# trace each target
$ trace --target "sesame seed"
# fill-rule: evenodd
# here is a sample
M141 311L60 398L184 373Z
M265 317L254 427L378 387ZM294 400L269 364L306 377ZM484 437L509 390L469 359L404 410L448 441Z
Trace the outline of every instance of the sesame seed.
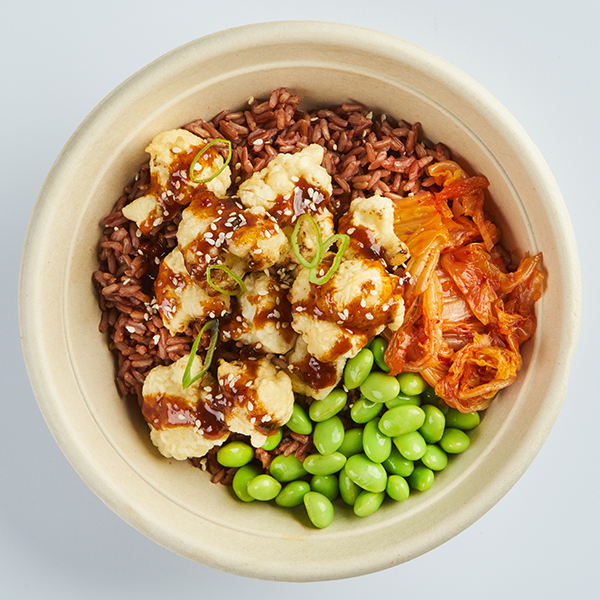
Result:
M133 326L126 326L125 329L130 333L135 333L136 330L135 329Z

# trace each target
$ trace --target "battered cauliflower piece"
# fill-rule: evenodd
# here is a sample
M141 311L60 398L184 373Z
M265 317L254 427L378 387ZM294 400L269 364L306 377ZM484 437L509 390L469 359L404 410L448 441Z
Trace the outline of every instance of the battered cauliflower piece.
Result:
M291 417L294 401L294 395L290 378L286 373L277 369L266 357L259 360L238 360L230 363L222 360L218 369L218 382L228 408L225 418L230 431L250 436L253 447L260 447L267 441L267 435L287 422Z
M287 298L287 286L283 288L280 281L271 275L261 272L253 272L244 278L245 292L238 297L238 310L235 318L223 332L224 338L237 340L263 353L286 354L293 346L297 335L291 327L291 306Z
M292 326L296 332L300 333L307 345L308 352L321 362L332 362L340 358L352 358L373 337L381 332L386 326L393 330L399 329L403 321L404 311L401 279L387 272L380 261L355 258L342 261L338 269L328 282L321 285L310 284L308 270L301 267L289 295L292 305ZM325 271L333 259L333 254L329 253L322 262Z
M317 144L311 144L298 153L294 154L278 154L264 169L255 173L240 185L238 193L243 204L249 208L259 206L268 211L274 208L278 198L293 193L300 179L304 179L308 185L325 193L329 197L332 193L331 177L321 165L324 154L324 148Z
M306 341L299 335L294 348L287 357L289 371L294 392L320 400L325 398L336 386L342 378L346 358L339 358L330 363L322 363L308 353Z
M215 178L203 184L191 182L189 178L189 169L197 153L206 145L207 141L184 129L177 129L163 132L156 135L146 150L151 156L150 163L151 185L148 193L123 208L123 215L130 220L135 221L142 232L146 233L166 219L172 218L182 206L188 204L194 191L199 188L206 189L223 198L231 184L231 173L229 165ZM196 179L208 178L225 164L223 157L212 147L199 159L194 175Z
M246 210L231 198L219 199L213 194L205 192L196 194L192 202L183 212L177 235L179 247L183 255L186 267L193 279L201 285L206 285L206 270L209 265L224 264L241 278L249 271L262 271L278 263L287 261L290 251L288 239L276 222L260 208ZM221 289L233 289L237 284L222 270L211 271L211 278Z
M321 165L325 151L319 144L312 144L295 154L279 154L261 171L255 173L240 185L238 192L241 202L248 208L259 207L275 217L281 227L293 225L297 217L305 212L311 214L316 221L324 240L334 233L333 214L325 207L332 193L331 177ZM316 247L316 236L311 231L312 240L307 240L307 249Z
M394 204L391 199L377 194L369 198L363 198L359 197L353 200L348 211L340 220L339 232L348 234L350 238L350 245L347 253L356 256L361 256L372 259L384 258L388 265L402 265L409 257L409 252L407 247L397 236L394 230Z
M216 383L210 374L205 374L203 378L184 390L182 386L182 378L190 356L186 355L170 366L157 366L147 374L143 387L143 397L142 412L150 428L150 436L153 443L164 457L185 460L192 457L203 457L212 447L222 445L230 435L223 423L215 428L214 417L211 412L205 410L205 406L214 396L216 389ZM195 355L192 365L192 373L200 372L202 366L202 360Z
M185 268L183 256L177 247L161 261L158 274L154 286L159 312L166 327L172 335L183 332L190 323L198 319L205 319L225 316L229 312L231 300L229 295L221 294L211 296L201 287L194 282Z

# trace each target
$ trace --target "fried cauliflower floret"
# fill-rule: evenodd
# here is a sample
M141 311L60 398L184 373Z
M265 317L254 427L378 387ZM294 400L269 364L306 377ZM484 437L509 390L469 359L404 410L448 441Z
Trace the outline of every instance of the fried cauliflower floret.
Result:
M283 287L280 281L271 275L261 272L254 272L244 277L245 292L238 297L238 310L235 319L232 319L230 326L223 332L225 339L234 339L253 347L263 353L286 354L293 346L296 338L296 334L291 327L291 306L287 298L287 286Z
M336 386L342 378L346 358L339 358L329 363L322 363L313 356L309 354L306 343L302 337L298 336L294 349L287 355L288 367L294 392L319 400L325 398Z
M196 195L191 203L183 212L177 235L179 245L188 271L195 281L201 285L206 285L206 270L209 265L224 264L241 278L249 271L262 271L280 262L287 260L290 250L288 239L275 221L260 208L247 210L230 198L218 199L212 194L204 193ZM211 278L221 289L233 289L237 284L221 270L211 271Z
M323 240L334 233L333 215L325 206L332 193L331 177L321 165L325 151L319 144L312 144L296 154L279 154L261 171L255 173L240 185L238 192L241 202L249 209L259 207L274 216L281 227L292 226L299 215L306 213L311 214L317 223ZM317 247L315 229L309 228L301 236L307 238L299 240L300 245L305 244L308 252Z
M130 220L135 221L142 232L147 233L152 227L160 224L166 218L172 217L164 207L171 202L183 206L190 201L192 192L201 187L210 191L220 198L225 197L231 182L231 172L229 166L213 179L205 183L196 183L189 180L189 169L198 151L206 145L207 141L182 128L163 132L155 136L146 150L151 156L150 161L151 185L149 193L131 203L123 208L123 215ZM224 160L222 156L211 148L198 160L194 175L195 179L203 179L209 177L223 166Z
M386 326L393 330L401 326L404 314L401 282L399 278L388 273L380 261L357 258L342 261L338 269L329 281L321 285L310 284L308 269L301 268L290 292L294 330L301 334L307 345L307 351L321 362L332 362L340 358L351 358L373 337L381 332ZM330 254L323 260L324 270L328 267L334 256Z
M326 193L328 197L332 194L331 178L325 169L321 165L324 154L324 148L317 144L311 144L298 153L294 154L278 154L264 169L255 173L240 185L238 193L243 205L249 208L259 206L268 211L274 208L277 199L293 193L300 179L304 179L309 185Z
M231 300L229 295L221 294L211 296L200 286L193 281L185 267L183 256L177 247L161 261L158 274L154 286L159 312L165 326L172 335L184 331L189 324L198 319L214 318L220 316L224 316L229 312Z
M223 444L229 434L226 430L208 440L202 432L209 427L203 422L202 408L212 395L206 390L216 388L213 377L208 374L184 390L182 384L182 379L189 357L187 355L168 366L157 366L147 374L143 387L143 397L142 412L150 428L150 436L153 443L164 457L185 460L192 457L202 457L214 446ZM199 372L202 367L202 361L195 355L192 365L192 373Z
M286 373L278 369L266 358L258 360L242 360L231 362L221 361L218 370L218 382L228 408L225 418L230 431L250 436L252 445L256 447L262 446L266 441L269 433L287 422L291 416L294 402L294 395L290 378Z
M339 233L347 233L350 237L349 254L362 255L372 250L377 254L377 247L381 247L381 255L389 265L401 265L409 258L408 248L397 236L394 230L394 202L385 196L375 195L369 198L363 198L359 197L353 200L348 211L340 221ZM363 247L368 238L367 248Z

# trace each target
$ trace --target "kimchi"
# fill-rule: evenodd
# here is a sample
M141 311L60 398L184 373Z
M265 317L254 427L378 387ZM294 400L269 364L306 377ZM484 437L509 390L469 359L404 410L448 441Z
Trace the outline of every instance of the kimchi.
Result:
M426 192L397 200L395 210L395 230L398 237L409 248L410 258L406 264L405 317L402 326L392 334L384 357L393 375L403 372L419 372L446 404L463 412L485 409L497 392L513 383L522 366L521 345L532 336L536 327L534 304L541 296L544 276L540 268L542 254L525 255L518 264L513 264L508 254L499 244L501 231L487 216L484 210L485 190L490 184L484 176L469 177L453 160L430 165L428 171L441 189L437 193Z

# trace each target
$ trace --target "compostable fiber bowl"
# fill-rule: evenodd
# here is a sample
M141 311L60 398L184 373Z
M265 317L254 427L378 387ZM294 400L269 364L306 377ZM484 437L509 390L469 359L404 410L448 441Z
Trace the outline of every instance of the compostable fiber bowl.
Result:
M421 48L381 33L345 25L311 22L273 22L229 30L194 41L160 58L122 84L93 111L68 142L49 175L34 211L23 256L20 303L23 343L29 374L40 408L61 449L91 489L122 518L149 537L173 551L205 565L241 575L266 579L304 581L344 578L372 572L405 562L438 546L465 529L499 501L525 471L546 439L562 405L579 328L580 308L579 262L570 223L559 190L544 160L524 131L497 101L459 70ZM209 477L185 463L162 458L151 444L144 419L119 397L114 381L115 366L104 336L98 332L99 311L91 277L96 267L102 220L146 157L144 149L154 135L200 117L209 119L223 108L242 107L251 96L263 97L280 85L296 92L308 107L356 101L395 118L421 122L427 140L444 142L473 173L485 174L490 181L494 216L503 229L505 245L522 253L544 251L545 292L537 307L538 331L523 349L525 365L516 384L499 394L472 436L471 448L437 476L433 488L402 503L387 503L370 518L361 519L340 508L332 525L323 531L311 528L301 508L290 512L265 503L244 504L234 499L226 487L210 484Z

